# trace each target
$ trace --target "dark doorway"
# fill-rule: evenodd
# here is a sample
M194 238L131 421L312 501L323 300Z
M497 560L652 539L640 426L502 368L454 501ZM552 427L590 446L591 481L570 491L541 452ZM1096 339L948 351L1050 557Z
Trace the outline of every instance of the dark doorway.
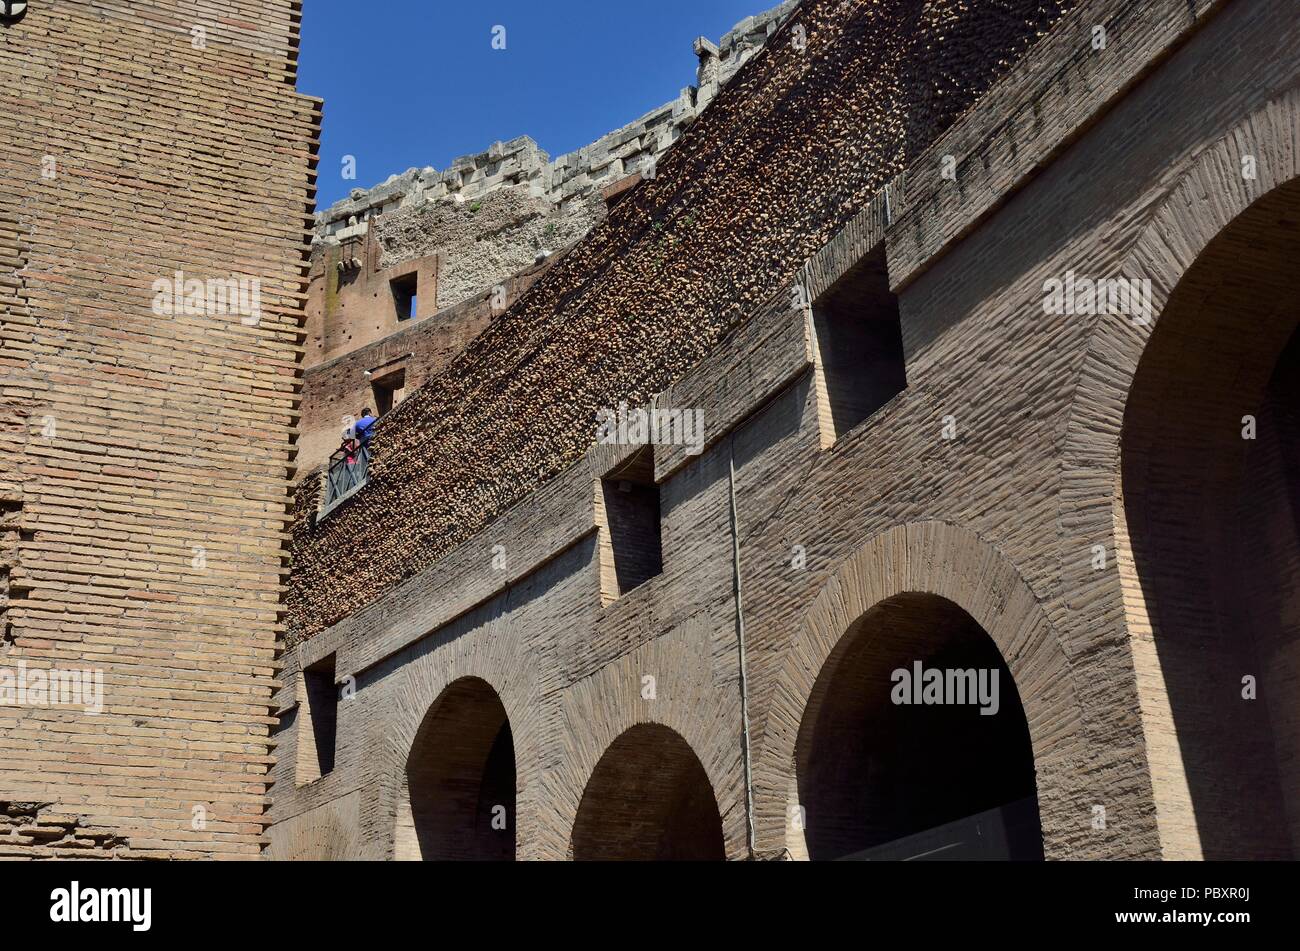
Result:
M450 684L430 709L416 737L408 759L402 800L399 804L394 850L397 859L450 860L513 860L515 856L515 759L513 738L506 713L495 691L483 680L468 677Z
M1300 286L1294 277L1300 250L1300 182L1292 181L1259 199L1215 237L1178 282L1146 345L1126 403L1121 446L1121 532L1127 532L1134 566L1125 599L1138 662L1151 655L1144 720L1152 760L1165 764L1156 796L1162 807L1162 840L1167 854L1210 859L1295 858L1300 837L1300 469Z
M908 593L881 602L858 619L843 636L818 676L800 729L796 751L800 814L789 820L802 825L809 858L981 858L1042 859L1033 754L1028 727L1013 678L994 642L975 620L955 603L934 595ZM928 689L934 670L939 678L937 691Z

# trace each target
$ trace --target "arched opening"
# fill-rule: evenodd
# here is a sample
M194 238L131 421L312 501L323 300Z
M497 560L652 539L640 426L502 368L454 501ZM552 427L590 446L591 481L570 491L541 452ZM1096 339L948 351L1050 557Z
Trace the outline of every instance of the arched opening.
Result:
M482 679L464 678L449 685L430 708L416 736L407 761L396 823L395 857L399 860L514 860L515 854L515 758L513 738L505 709L495 691Z
M638 860L643 861L698 860L723 860L725 856L721 819L712 786L702 765L684 739L673 730L658 724L639 724L624 732L610 745L595 768L580 802L572 838L572 855L575 860Z
M1211 241L1176 286L1142 354L1125 409L1121 450L1119 533L1127 533L1133 560L1125 592L1139 673L1150 659L1143 710L1166 854L1220 858L1289 858L1300 852L1300 519L1300 286L1294 277L1300 253L1300 181L1293 181L1260 198Z
M787 819L792 832L800 832L809 859L1041 859L1043 855L1032 746L1026 718L1012 677L995 643L975 620L955 603L932 594L904 593L880 602L855 621L840 639L815 681L795 745L798 804Z

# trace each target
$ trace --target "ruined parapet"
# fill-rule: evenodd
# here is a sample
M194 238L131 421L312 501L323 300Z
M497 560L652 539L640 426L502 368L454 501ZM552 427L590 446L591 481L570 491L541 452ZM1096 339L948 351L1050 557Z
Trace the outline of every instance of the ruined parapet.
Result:
M317 236L343 240L365 233L370 222L384 215L440 200L475 200L501 188L526 186L532 195L542 197L548 193L548 155L527 135L506 142L496 142L486 152L459 157L443 172L428 166L422 169L413 168L370 189L354 189L349 197L317 215Z
M316 238L342 240L362 234L380 217L438 201L474 202L502 188L526 188L529 194L567 212L596 192L636 173L649 176L661 156L679 139L684 129L703 111L746 62L764 47L770 37L801 1L789 0L766 12L740 22L716 45L701 36L693 44L699 61L696 86L684 88L677 97L588 145L553 159L527 134L505 142L497 141L486 151L457 158L446 170L412 168L370 189L358 189L317 216Z
M765 46L770 38L798 5L800 0L787 1L763 13L743 20L727 33L716 46L702 36L695 41L695 51L700 61L697 73L697 108L702 109L715 97L720 87L727 84L743 65Z
M340 356L461 303L484 291L503 285L581 239L605 214L600 195L589 195L560 209L520 185L493 190L472 201L399 201L364 229L353 229L345 237L317 242L312 258L307 311L305 367L310 368Z
M738 24L717 45L702 37L695 41L698 86L684 88L676 98L582 148L553 159L528 135L494 144L486 151L457 158L447 169L412 168L370 189L359 189L317 216L309 309L313 314L306 366L324 362L400 328L400 301L384 290L384 282L358 281L362 271L377 272L436 256L439 262L437 288L423 287L421 318L455 305L522 272L582 238L604 217L605 210L642 179L654 177L657 163L722 89L767 42L800 1L791 0ZM321 263L327 259L340 273L324 282Z
M476 199L460 202L439 201L418 203L397 210L378 222L372 233L381 252L380 267L393 267L416 258L437 254L442 260L434 310L447 308L528 268L582 238L604 215L600 195L587 192L559 206L529 192L524 184L496 189Z

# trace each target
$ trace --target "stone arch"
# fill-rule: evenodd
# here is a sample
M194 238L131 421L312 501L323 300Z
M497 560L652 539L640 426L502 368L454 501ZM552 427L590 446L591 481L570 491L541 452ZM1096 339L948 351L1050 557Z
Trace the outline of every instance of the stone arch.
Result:
M680 734L661 724L641 723L621 733L602 755L585 787L572 832L570 852L574 860L722 860L726 858L721 817L711 782L699 758Z
M506 710L495 690L485 681L475 677L462 677L448 685L430 707L414 737L403 769L394 832L394 856L399 860L514 860L516 844L516 766L514 738Z
M1091 335L1074 402L1065 446L1064 495L1085 502L1074 507L1069 521L1073 531L1062 536L1062 586L1068 590L1090 589L1091 611L1066 621L1072 624L1096 623L1096 618L1124 617L1121 635L1131 653L1160 851L1167 858L1198 858L1224 854L1225 841L1210 828L1212 807L1201 809L1209 823L1197 822L1196 781L1188 776L1188 758L1214 757L1209 748L1186 749L1187 729L1180 741L1179 704L1189 709L1187 680L1191 667L1157 648L1159 618L1149 569L1156 551L1174 552L1151 539L1140 539L1135 553L1131 533L1153 523L1150 509L1138 514L1133 494L1143 495L1136 468L1159 447L1156 443L1122 448L1121 436L1152 427L1128 412L1134 396L1153 406L1174 391L1142 399L1143 390L1156 395L1162 373L1168 382L1179 348L1167 345L1180 336L1189 344L1214 324L1203 314L1244 272L1247 256L1223 249L1253 232L1257 239L1261 221L1288 203L1287 193L1300 171L1300 90L1291 90L1254 112L1197 155L1152 216L1125 257L1120 275L1152 281L1151 321L1099 317ZM1117 570L1093 578L1077 552L1098 544L1113 546ZM1222 360L1201 348L1201 365L1211 373L1205 381L1185 380L1188 387L1224 388L1212 378L1237 356ZM1144 387L1138 375L1145 360L1150 368L1165 363ZM1232 388L1261 387L1258 366L1244 372L1255 382ZM1206 803L1231 792L1210 793L1203 778L1201 800ZM1207 590L1200 592L1229 607L1231 600ZM1170 598L1165 597L1164 618L1172 622ZM1247 286L1237 304L1251 300ZM1279 352L1286 339L1268 344ZM1207 256L1222 259L1206 268ZM1290 820L1295 840L1294 810Z
M1149 698L1148 746L1163 764L1166 848L1204 858L1292 858L1300 841L1300 768L1295 751L1300 735L1300 379L1300 291L1293 274L1300 247L1300 182L1299 177L1270 191L1239 214L1201 252L1177 285L1145 347L1125 405L1115 509L1117 535L1123 539L1126 618L1143 654L1138 662L1158 676L1159 696ZM1139 680L1150 690L1153 677Z
M844 561L822 589L785 652L780 666L754 773L761 852L788 852L793 858L810 858L799 788L799 735L807 715L818 718L818 678L846 658L845 635L874 609L887 605L947 602L943 623L959 623L958 614L985 632L1013 678L1023 707L1036 778L1044 850L1048 857L1063 855L1072 832L1087 829L1089 811L1073 779L1081 759L1080 715L1069 666L1052 625L1033 592L1000 552L969 530L941 522L933 521L897 526L876 536Z
M1028 727L1015 683L993 640L962 607L938 595L907 592L880 601L849 626L819 671L801 722L795 749L795 779L801 811L797 823L808 858L980 858L1042 859L1042 842L1033 756Z
M563 755L554 759L544 778L545 836L559 839L558 855L573 857L573 834L582 802L600 762L621 737L637 728L659 727L679 736L703 766L719 811L728 858L747 856L747 818L742 746L737 727L740 716L733 629L718 623L710 612L701 612L592 671L562 691L556 731L564 738Z
M530 629L518 623L498 599L433 631L429 635L358 673L358 701L368 704L366 738L373 746L360 811L363 838L371 856L391 859L397 856L396 839L399 822L411 821L401 813L410 806L404 783L408 760L430 713L452 684L465 679L484 681L504 708L515 747L515 824L520 859L563 858L566 837L554 842L546 833L541 764L555 705L542 686L553 674L554 657L538 653Z

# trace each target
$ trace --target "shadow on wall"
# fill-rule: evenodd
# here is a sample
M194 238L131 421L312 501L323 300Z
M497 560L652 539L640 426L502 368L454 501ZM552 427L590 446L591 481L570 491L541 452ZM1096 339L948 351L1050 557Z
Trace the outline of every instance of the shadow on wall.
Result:
M622 733L604 753L589 780L578 809L571 842L571 857L575 860L701 861L726 859L721 818L712 787L704 768L684 739L673 730L658 724L639 724Z
M431 707L416 737L408 759L397 812L394 858L398 860L463 860L496 861L515 859L515 751L509 720L498 696L485 681L466 677L449 685Z
M1206 859L1295 858L1300 838L1300 559L1300 287L1293 276L1300 247L1300 180L1294 180L1261 198L1211 242L1177 285L1146 346L1126 404L1121 449L1122 503L1142 604L1130 622L1141 633L1145 613L1166 695L1148 699L1168 708L1147 714L1148 744L1177 752L1162 758L1181 765L1195 828L1164 833L1200 839L1166 842L1166 849L1199 849ZM1139 637L1134 652L1149 649Z

